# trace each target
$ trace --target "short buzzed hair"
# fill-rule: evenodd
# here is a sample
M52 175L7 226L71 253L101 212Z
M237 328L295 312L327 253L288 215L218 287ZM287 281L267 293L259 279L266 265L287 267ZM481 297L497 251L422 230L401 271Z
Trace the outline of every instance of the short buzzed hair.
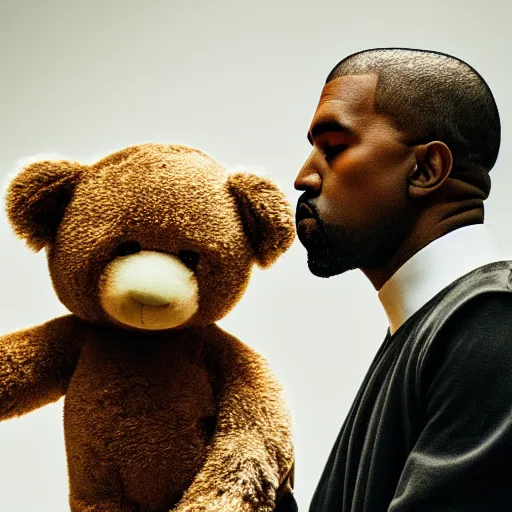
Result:
M498 109L490 88L478 72L462 60L440 52L403 48L377 48L352 54L337 64L326 79L327 83L336 78L347 75L378 74L378 80L375 98L375 112L388 115L397 127L405 133L407 143L414 145L437 140L444 142L451 150L453 157L452 176L477 186L488 194L490 189L490 180L488 173L495 164L499 152L501 127Z

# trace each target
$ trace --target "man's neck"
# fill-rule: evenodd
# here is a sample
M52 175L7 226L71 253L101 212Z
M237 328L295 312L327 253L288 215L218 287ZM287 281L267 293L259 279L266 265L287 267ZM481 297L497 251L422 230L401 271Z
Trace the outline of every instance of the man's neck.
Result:
M484 223L484 208L483 201L488 195L478 188L454 178L448 178L440 189L424 201L413 205L416 212L416 217L412 231L402 242L394 254L385 264L378 268L365 268L361 270L371 282L377 291L381 288L398 269L415 254L435 240L453 231L467 226Z
M362 268L361 270L370 281L376 290L379 291L386 281L406 262L415 254L435 240L457 229L475 224L483 224L484 220L482 215L473 215L469 217L466 212L463 219L454 217L449 217L437 222L432 218L422 218L416 225L414 230L406 237L390 259L383 266L376 268Z

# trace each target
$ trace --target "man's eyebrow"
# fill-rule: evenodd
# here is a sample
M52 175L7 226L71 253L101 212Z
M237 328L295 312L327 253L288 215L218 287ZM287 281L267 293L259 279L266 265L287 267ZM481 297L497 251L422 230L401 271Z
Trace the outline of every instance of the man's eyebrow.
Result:
M353 134L353 130L346 125L339 122L335 120L326 120L315 123L310 132L308 132L307 137L310 143L313 145L313 139L318 137L325 133L332 132L340 132L345 133L349 135Z

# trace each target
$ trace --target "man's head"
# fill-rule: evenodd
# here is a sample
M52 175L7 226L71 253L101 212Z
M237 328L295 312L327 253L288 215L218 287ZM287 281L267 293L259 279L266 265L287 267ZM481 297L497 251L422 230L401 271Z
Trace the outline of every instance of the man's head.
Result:
M377 49L358 53L344 59L329 74L308 134L314 149L297 177L296 188L305 192L299 200L297 215L299 237L307 249L310 269L315 275L327 277L355 268L370 269L384 266L419 226L419 219L425 224L434 211L438 214L430 223L441 222L443 217L454 219L455 226L438 228L447 230L484 220L482 201L489 195L490 183L488 173L496 161L500 140L500 125L498 111L490 90L478 73L458 59L440 53L403 49ZM419 236L416 245L423 243Z

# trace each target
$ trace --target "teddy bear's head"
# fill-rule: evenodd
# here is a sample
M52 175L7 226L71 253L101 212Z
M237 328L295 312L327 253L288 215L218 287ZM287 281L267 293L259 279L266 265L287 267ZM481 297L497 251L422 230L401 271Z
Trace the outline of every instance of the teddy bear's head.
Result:
M246 288L253 263L267 268L290 246L294 238L294 226L290 207L281 191L267 179L244 173L228 173L224 167L199 150L177 145L144 144L121 150L90 166L66 161L44 161L32 164L23 169L10 184L7 195L7 213L14 230L34 250L46 248L51 278L58 297L69 310L85 320L139 329L158 330L210 324L222 318L237 302Z

